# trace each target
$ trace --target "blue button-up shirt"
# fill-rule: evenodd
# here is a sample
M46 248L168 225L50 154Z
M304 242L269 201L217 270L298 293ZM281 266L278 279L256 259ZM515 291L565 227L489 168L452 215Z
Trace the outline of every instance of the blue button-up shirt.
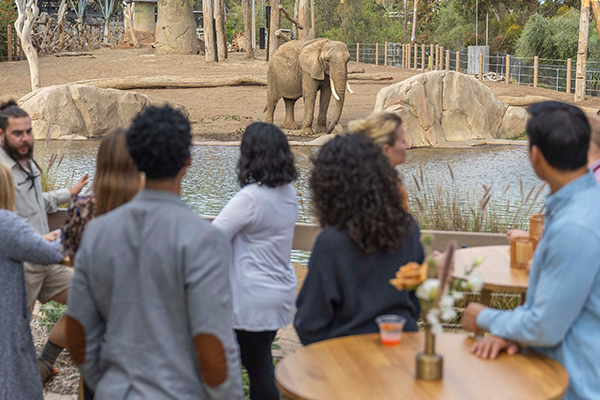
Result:
M571 377L566 399L600 399L600 187L592 174L587 174L566 185L546 199L546 214L544 232L533 258L526 303L512 311L486 309L477 316L477 323L480 328L489 330L493 334L525 345L560 362Z

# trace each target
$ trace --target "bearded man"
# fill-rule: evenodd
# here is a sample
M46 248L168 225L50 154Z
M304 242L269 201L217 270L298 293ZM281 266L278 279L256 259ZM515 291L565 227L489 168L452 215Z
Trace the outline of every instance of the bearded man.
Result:
M33 158L33 150L34 146L31 120L27 112L17 106L14 100L0 104L0 161L8 165L12 169L16 190L16 213L27 222L34 231L41 235L50 234L47 213L56 212L61 204L67 203L73 195L77 195L88 182L88 174L84 175L71 189L65 189L49 192L43 192L40 178L42 171ZM68 296L72 272L68 267L61 265L53 265L47 266L28 263L24 263L28 313L32 314L36 300L45 303L51 300L66 304ZM58 356L66 345L65 320L61 317L50 332L49 337L38 360L43 385L58 372L52 367ZM50 235L54 239L58 238L58 232Z

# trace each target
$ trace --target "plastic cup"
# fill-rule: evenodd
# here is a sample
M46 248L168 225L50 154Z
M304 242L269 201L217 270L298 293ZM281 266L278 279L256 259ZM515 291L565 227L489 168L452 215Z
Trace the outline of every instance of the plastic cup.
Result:
M401 337L406 320L407 319L403 317L398 315L383 315L376 318L375 321L378 324L380 333L380 337L383 345L389 345L391 346L400 344Z

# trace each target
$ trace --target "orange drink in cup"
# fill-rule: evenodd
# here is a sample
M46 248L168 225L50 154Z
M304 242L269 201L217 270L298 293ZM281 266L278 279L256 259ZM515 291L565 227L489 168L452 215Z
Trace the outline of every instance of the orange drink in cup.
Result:
M400 342L402 333L406 318L398 315L388 315L383 315L376 318L375 322L379 325L380 337L383 345L398 345Z

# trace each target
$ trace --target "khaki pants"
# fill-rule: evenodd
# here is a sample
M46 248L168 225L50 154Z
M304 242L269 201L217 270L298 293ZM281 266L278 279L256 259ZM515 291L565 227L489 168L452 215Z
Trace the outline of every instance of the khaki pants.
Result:
M55 296L69 288L73 272L71 268L61 265L54 264L46 266L25 262L24 267L28 314L32 314L37 299L42 303L46 303Z

